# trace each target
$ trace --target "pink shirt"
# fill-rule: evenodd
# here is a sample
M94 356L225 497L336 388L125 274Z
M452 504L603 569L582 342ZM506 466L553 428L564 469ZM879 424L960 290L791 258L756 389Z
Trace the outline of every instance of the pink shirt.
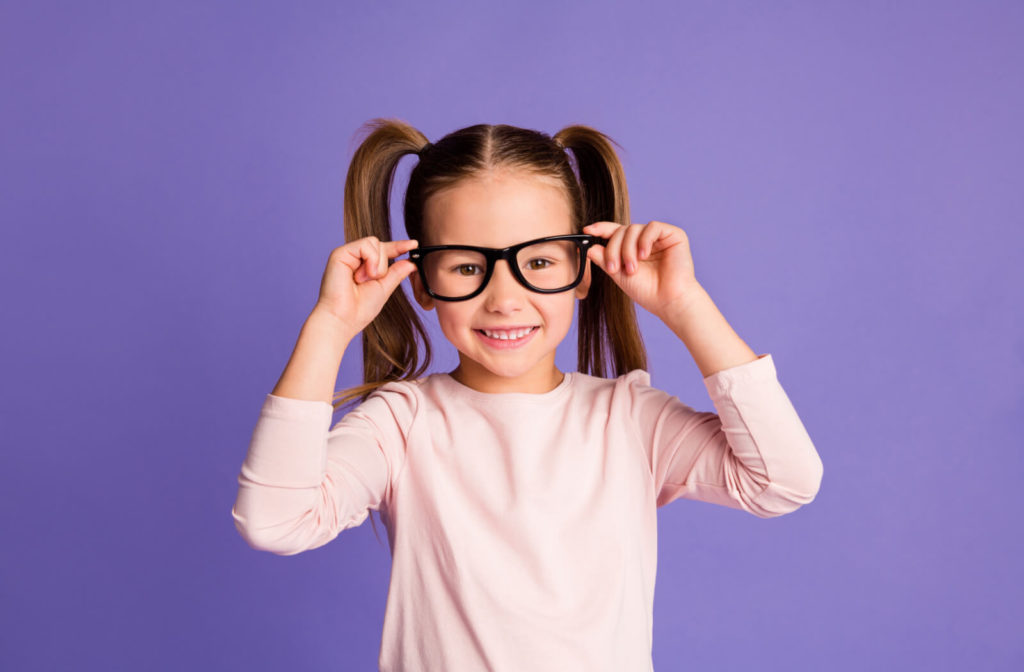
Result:
M239 476L239 490L232 514L239 532L251 547L286 556L325 545L344 530L364 523L370 509L379 510L388 532L392 566L379 659L380 671L650 671L656 560L656 508L680 498L716 503L766 518L787 514L816 497L823 471L820 457L778 379L770 353L703 379L718 413L698 412L671 395L649 386L650 374L640 369L612 380L571 372L556 389L542 394L478 392L441 373L413 382L388 383L331 427L331 404L267 395Z

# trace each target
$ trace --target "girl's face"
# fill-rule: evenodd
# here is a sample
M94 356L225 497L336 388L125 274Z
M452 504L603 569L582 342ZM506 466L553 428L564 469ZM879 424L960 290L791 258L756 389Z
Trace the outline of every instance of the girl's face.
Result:
M532 292L517 281L505 261L498 261L484 291L469 301L436 301L425 292L417 273L410 276L417 302L426 310L436 309L442 331L459 352L460 365L451 374L457 381L481 392L549 392L564 378L555 365L555 350L571 326L576 299L585 297L590 281L589 267L582 283L573 290L552 294ZM562 187L523 172L499 171L461 182L428 198L424 208L423 234L419 246L456 244L500 248L542 237L574 233L570 207ZM502 331L515 338L501 339Z

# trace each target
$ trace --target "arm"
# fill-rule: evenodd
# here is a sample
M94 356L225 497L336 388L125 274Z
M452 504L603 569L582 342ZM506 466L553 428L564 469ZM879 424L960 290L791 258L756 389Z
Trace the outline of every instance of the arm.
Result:
M400 458L404 441L395 427L395 417L384 397L370 398L331 429L333 391L342 357L350 342L379 312L385 301L415 266L407 260L388 266L388 260L415 247L416 241L383 242L368 236L332 250L322 281L319 300L304 325L287 366L272 393L267 395L238 478L239 488L232 514L238 532L252 547L286 556L325 544L342 530L359 524L386 498L395 464Z
M659 317L684 343L705 378L725 369L756 360L757 356L731 327L703 287L695 282L688 295L688 301L676 306L668 306Z
M702 374L706 387L718 413L713 421L694 426L696 443L706 447L695 455L677 451L668 467L666 496L698 499L741 509L760 517L772 517L788 513L813 500L819 489L823 474L822 462L800 418L777 378L774 362L768 354L758 357L730 326L705 289L694 280L685 294L685 300L665 307L658 315L686 346Z
M682 340L697 363L718 413L697 413L677 399L643 384L634 386L634 413L642 440L651 452L651 464L657 485L659 506L681 496L743 509L761 517L780 516L814 499L823 473L821 461L796 411L779 383L771 355L757 356L736 334L695 277L688 237L680 228L655 220L646 225L599 222L583 228L585 232L609 238L604 248L592 247L587 254L637 303L660 318Z
M333 410L330 404L267 394L238 478L239 490L231 513L237 530L251 547L281 555L291 555L327 544L343 530L362 524L372 509L379 510L389 495L393 474L398 472L404 459L405 426L412 414L405 412L412 398L410 386L391 385L348 413L334 428L329 428Z
M718 413L696 411L668 393L648 385L649 374L637 370L621 378L629 387L632 418L640 441L648 454L659 508L681 497L739 509L765 519L786 514L815 499L823 474L821 459L776 375L775 365L769 353L754 360L713 374L703 380Z
M301 329L296 345L282 374L271 393L276 396L309 401L322 401L331 406L338 373L343 356L355 334L333 315L322 309L314 308Z
M768 354L758 357L731 327L703 287L695 283L688 295L688 302L665 310L660 317L687 347L701 372L710 396L718 412L713 421L693 425L694 436L688 443L705 446L695 455L684 449L674 454L666 473L667 483L662 495L668 498L684 497L740 508L760 517L773 517L787 513L813 500L819 490L823 472L822 463L793 406L777 379L774 363Z
M334 428L330 428L334 409L330 402L340 363L352 336L334 316L315 308L304 325L292 355L274 390L266 396L238 477L239 488L231 514L237 530L252 548L288 556L325 545L343 530L360 525L368 517L370 509L378 510L389 493L391 477L403 460L404 435L398 424L400 415L407 421L411 416L395 410L412 398L401 393L407 389L392 385L348 413Z

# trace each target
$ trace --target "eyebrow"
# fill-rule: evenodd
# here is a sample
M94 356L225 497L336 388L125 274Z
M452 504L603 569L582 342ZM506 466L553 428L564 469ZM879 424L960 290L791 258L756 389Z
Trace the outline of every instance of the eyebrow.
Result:
M566 233L550 234L529 238L519 240L508 245L497 247L476 244L464 242L438 242L420 245L422 247L460 246L471 247L475 247L483 249L498 250L504 249L528 242L556 236L585 235L580 232L570 232Z

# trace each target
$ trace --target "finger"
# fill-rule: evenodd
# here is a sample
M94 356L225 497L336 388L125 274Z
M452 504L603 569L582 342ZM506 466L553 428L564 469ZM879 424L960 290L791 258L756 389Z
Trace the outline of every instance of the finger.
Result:
M407 276L417 269L413 262L406 260L402 260L396 262L389 267L380 281L387 295L390 295Z
M587 252L587 257L594 263L598 265L602 270L606 270L605 257L605 251L603 247L599 246L591 246Z
M377 257L376 265L374 268L376 278L381 278L388 272L388 258L384 242L377 245L377 251L376 249Z
M622 225L618 225L609 237L608 243L604 246L605 250L604 258L605 262L605 270L610 273L617 273L621 267L621 248L624 236L628 227Z
M635 273L638 267L637 245L637 241L645 227L640 224L631 224L625 231L621 248L622 260L622 267L627 274Z
M639 259L646 259L651 253L655 242L665 234L665 230L661 222L652 221L645 226L637 242Z
M354 241L340 246L332 250L330 257L331 263L340 263L349 268L354 275L362 263L361 255L359 251L360 241Z
M365 282L371 279L369 271L365 261L361 261L359 266L353 275L353 279L360 284Z
M388 268L393 262L391 261L415 248L419 245L418 241L414 239L394 241L388 241L382 244L381 266L379 272L378 277L382 277L388 272Z
M388 241L383 243L383 249L388 259L393 259L405 253L414 248L418 247L418 241L414 239L408 239L410 240Z
M355 249L351 252L358 261L359 265L354 274L354 279L358 282L364 282L374 277L375 268L378 262L379 252L379 240L372 236L357 240L352 244Z
M378 245L374 245L368 250L366 255L364 258L364 268L367 279L373 279L379 277L378 271L381 254L380 254Z
M602 221L598 221L583 227L582 231L587 234L605 238L609 237L623 225L614 222Z

